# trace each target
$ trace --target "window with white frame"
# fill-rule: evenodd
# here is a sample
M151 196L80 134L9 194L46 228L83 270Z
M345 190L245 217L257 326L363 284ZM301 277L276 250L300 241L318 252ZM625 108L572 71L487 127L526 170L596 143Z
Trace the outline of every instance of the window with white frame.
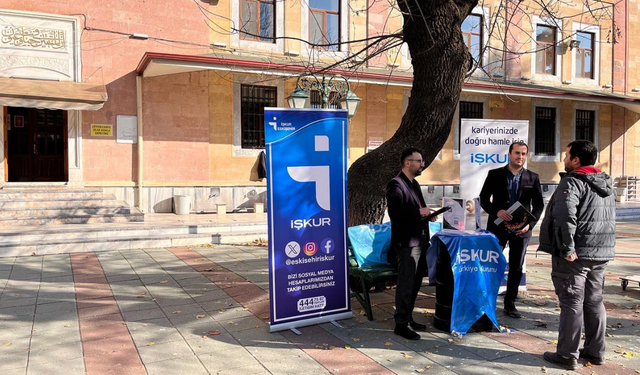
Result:
M340 51L340 42L341 24L340 19L341 15L340 8L340 0L309 0L309 40L312 44L319 45L328 45L320 48L332 51Z
M536 45L537 47L535 53L535 72L538 74L543 74L556 75L556 47L557 39L556 41L557 29L552 26L538 24L536 27Z
M482 119L484 116L484 102L463 101L459 101L459 106L458 133L461 134L461 125L462 119ZM458 150L460 150L460 144L462 140L458 139Z
M555 82L560 82L562 70L562 50L558 48L563 37L563 24L562 20L555 19L546 17L532 16L532 26L533 36L531 38L531 69L530 73L532 78L538 81Z
M452 125L454 135L453 154L454 160L459 160L460 155L461 133L461 123L462 119L484 119L489 118L489 97L480 95L470 95L462 94L459 103L454 114L453 127Z
M246 40L253 40L265 42L275 43L275 21L276 14L275 10L276 2L273 0L240 0L240 38Z
M249 85L242 84L241 87L241 120L242 148L265 148L264 108L277 106L277 87Z
M594 143L595 137L595 111L577 109L575 114L576 118L575 123L575 139L579 139L588 140Z
M572 125L573 125L571 137L572 140L581 139L589 140L597 146L599 143L599 126L600 106L596 104L592 104L583 102L573 102L573 118Z
M594 47L595 37L594 33L580 31L576 33L576 39L579 43L576 49L575 69L576 68L575 74L577 77L592 79L594 78Z
M233 102L232 106L233 130L233 156L257 156L264 148L264 107L286 107L283 93L285 93L284 80L266 80L259 76L240 74L233 74Z
M572 29L573 33L571 37L570 46L572 54L572 79L578 80L585 84L599 85L599 74L600 64L599 60L600 52L600 30L599 26L574 22Z
M556 131L556 108L552 107L535 107L535 128L534 155L539 156L555 156L557 152L556 147L556 141L555 137Z
M468 48L476 64L481 63L481 56L483 48L483 19L482 15L476 14L469 14L463 22L461 28L464 41Z
M530 148L530 160L536 162L560 162L560 141L561 113L562 105L560 101L546 100L532 100L529 140Z

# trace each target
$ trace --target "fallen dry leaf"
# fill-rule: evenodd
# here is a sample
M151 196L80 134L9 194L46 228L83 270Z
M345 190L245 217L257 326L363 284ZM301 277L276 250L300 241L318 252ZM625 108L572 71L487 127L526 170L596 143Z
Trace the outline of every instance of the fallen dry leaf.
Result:
M168 280L164 280L160 281L160 284L167 284L168 282Z
M362 339L358 338L352 338L352 341L357 342L358 342Z
M541 370L543 373L547 373L547 369L546 366L542 366L541 369Z
M432 368L432 365L427 365L427 366L421 369L416 369L415 372L419 373L423 373Z
M144 292L139 294L138 293L137 298L144 298L146 294L146 292Z
M404 357L404 358L411 359L414 357L406 353L402 353Z
M537 321L533 324L537 327L543 328L547 328L548 326L548 324L541 321Z
M173 311L173 314L180 314L183 312L180 310L176 310L178 311Z
M3 345L6 347L12 345L12 343L10 342L8 342Z
M214 330L212 330L207 333L210 335L219 335L220 333L221 332Z
M155 345L155 342L149 342L147 345L147 346L151 346Z
M330 344L324 343L321 345L316 345L317 350L318 349L325 350L333 350L335 347L328 345Z
M359 315L363 316L366 315L366 314L365 310L361 309L359 313Z
M197 320L198 319L204 318L207 316L205 315L196 315Z
M392 342L388 341L383 345L387 346L391 346L394 344Z
M558 341L556 340L551 341L549 344L556 345L557 345Z
M344 348L348 350L353 348L349 345L345 345Z

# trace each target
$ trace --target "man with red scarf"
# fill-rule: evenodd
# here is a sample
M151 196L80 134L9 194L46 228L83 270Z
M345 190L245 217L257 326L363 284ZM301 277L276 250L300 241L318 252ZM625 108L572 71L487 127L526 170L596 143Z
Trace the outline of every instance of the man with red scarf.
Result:
M609 261L614 259L615 251L615 196L611 177L593 166L597 157L597 148L592 142L585 140L577 140L569 143L564 160L566 174L563 175L548 205L540 230L540 243L539 250L552 254L552 281L561 306L558 341L556 352L544 352L544 359L566 369L573 370L578 369L577 358L583 358L595 365L604 365L606 318L606 311L603 301L605 269ZM585 339L583 348L579 350L583 324L585 329Z

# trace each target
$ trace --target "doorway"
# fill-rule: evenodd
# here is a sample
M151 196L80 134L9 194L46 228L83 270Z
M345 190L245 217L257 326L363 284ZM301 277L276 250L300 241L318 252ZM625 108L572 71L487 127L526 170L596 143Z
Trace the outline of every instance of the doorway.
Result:
M8 172L7 181L12 182L64 182L68 181L67 156L67 112L62 110L56 110L15 107L7 107L8 124L6 136L7 142L7 162Z

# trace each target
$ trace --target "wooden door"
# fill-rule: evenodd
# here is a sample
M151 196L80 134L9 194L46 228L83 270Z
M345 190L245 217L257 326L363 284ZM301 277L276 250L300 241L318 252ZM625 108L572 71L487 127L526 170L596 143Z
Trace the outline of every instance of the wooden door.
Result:
M8 111L10 126L8 133L8 151L9 181L66 181L66 127L67 120L66 111L56 110L10 107Z

